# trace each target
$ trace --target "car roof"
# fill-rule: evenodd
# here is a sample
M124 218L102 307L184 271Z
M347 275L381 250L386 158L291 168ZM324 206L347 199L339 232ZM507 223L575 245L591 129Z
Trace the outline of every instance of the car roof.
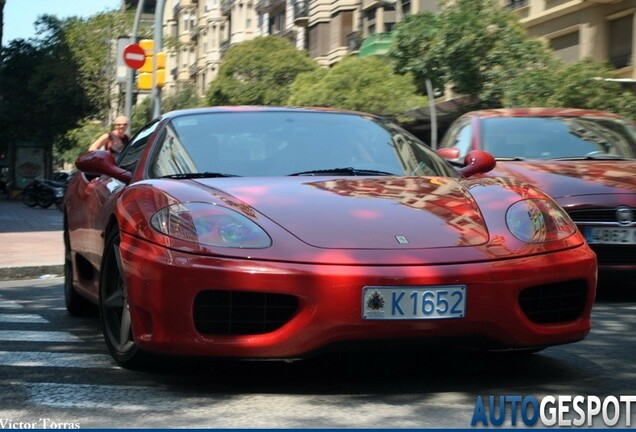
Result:
M486 118L484 117L594 117L620 119L623 117L614 113L596 110L569 108L537 107L521 107L519 108L508 108L479 110L470 112L465 114L465 116Z

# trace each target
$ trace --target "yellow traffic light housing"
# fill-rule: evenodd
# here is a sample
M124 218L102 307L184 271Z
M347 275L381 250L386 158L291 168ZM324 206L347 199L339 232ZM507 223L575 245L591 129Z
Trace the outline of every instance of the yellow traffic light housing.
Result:
M138 44L145 50L146 60L143 66L138 71L137 87L141 90L152 90L153 81L153 73L154 61L153 57L154 51L154 41L151 39L143 39ZM157 87L163 87L165 83L165 76L166 56L165 52L161 51L157 53L156 64L156 81L155 83Z

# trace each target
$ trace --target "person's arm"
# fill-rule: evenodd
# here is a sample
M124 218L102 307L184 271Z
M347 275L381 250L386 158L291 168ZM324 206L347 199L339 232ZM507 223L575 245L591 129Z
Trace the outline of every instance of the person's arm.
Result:
M109 133L105 133L97 139L89 148L89 151L92 151L97 150L101 148L105 148L107 143L109 139Z

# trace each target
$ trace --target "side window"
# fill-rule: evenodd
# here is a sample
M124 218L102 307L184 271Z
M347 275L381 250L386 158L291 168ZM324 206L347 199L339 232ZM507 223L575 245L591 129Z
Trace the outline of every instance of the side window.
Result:
M460 152L459 156L464 157L471 149L472 126L469 122L465 127L461 128L461 129L457 135L454 146L458 148Z
M159 123L158 119L148 124L138 131L119 158L118 161L118 166L133 173L141 155L145 149L150 137L157 127Z

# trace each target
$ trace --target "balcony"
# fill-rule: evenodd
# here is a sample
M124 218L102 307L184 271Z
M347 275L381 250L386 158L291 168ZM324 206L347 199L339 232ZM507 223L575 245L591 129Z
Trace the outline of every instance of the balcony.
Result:
M293 16L294 24L300 26L306 26L308 22L308 9L307 0L296 0L293 4Z
M357 53L360 49L361 44L362 40L361 32L357 31L348 34L346 38L348 51L351 53Z
M360 47L359 54L360 57L365 57L375 55L383 55L387 54L391 46L393 38L393 35L390 31L385 33L376 33L364 39Z
M286 0L256 0L254 5L254 9L258 12L263 13L270 13L276 10L284 10L286 6Z
M222 57L226 54L229 49L231 44L229 39L228 39L221 42L219 48L221 57Z
M507 9L513 10L522 8L528 6L528 0L507 0L504 6Z
M196 76L198 71L198 68L196 64L194 63L192 63L188 68L189 75L192 77Z
M221 14L224 15L229 15L231 12L232 8L234 4L234 0L221 0Z

